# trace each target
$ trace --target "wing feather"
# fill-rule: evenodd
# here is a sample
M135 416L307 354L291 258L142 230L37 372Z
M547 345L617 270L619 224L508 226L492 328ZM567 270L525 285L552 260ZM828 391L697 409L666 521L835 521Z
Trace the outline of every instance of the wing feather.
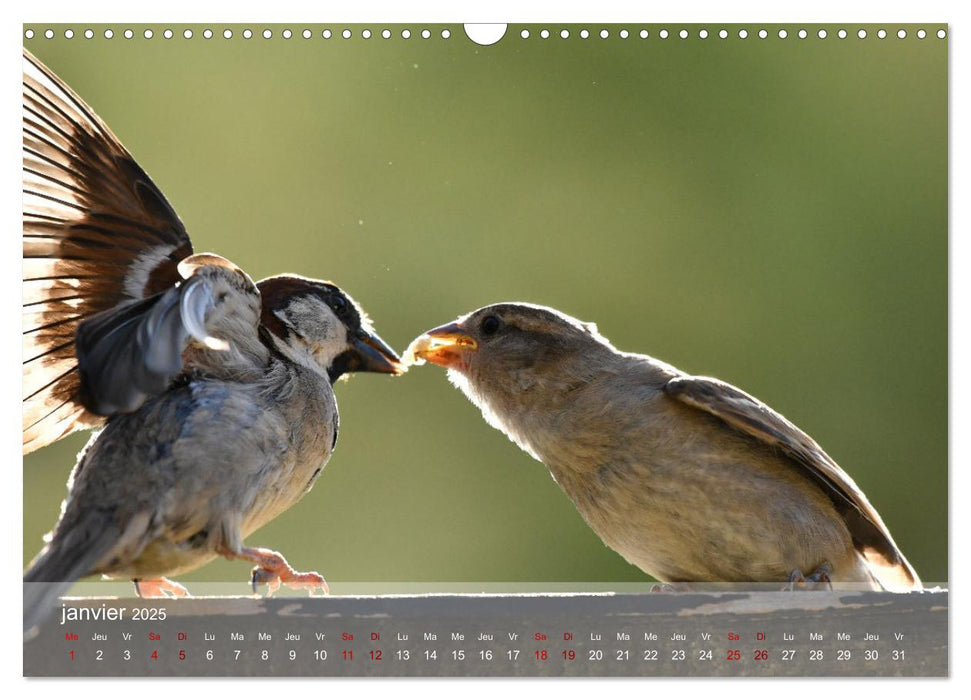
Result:
M80 382L74 344L76 329L86 320L115 307L162 293L179 282L178 263L193 252L190 241L181 221L156 186L109 129L83 100L29 52L23 52L23 217L24 391L23 436L25 453L44 446L74 430L99 424L102 419L84 408L79 396Z
M731 385L712 378L685 376L671 379L663 388L669 396L715 416L745 435L778 449L790 458L792 464L817 483L830 498L845 521L855 543L884 587L893 590L912 590L922 587L919 577L897 546L879 514L856 484L822 449L815 441L780 414L762 402Z
M234 355L227 340L211 333L227 334L233 342L236 355L260 343L258 333L260 292L250 278L229 261L210 255L188 257L189 262L202 257L209 263L183 266L188 278L178 285L147 299L126 302L87 319L78 327L75 344L80 380L80 400L87 409L97 415L107 416L135 411L149 399L166 391L182 372L213 375L232 370ZM264 359L258 357L249 367L262 370ZM188 352L190 344L196 345L196 352ZM206 350L220 351L210 356Z

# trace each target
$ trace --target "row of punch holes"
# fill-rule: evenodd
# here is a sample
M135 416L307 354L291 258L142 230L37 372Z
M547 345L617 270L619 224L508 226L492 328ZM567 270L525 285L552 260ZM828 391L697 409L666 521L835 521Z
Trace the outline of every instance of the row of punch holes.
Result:
M780 39L787 39L791 33L785 28L770 32L767 28L750 31L744 28L736 30L721 29L716 31L702 28L695 31L693 35L702 40L716 36L722 40L734 36L743 40L752 36L763 40L774 34ZM524 28L519 33L521 40L536 37L544 40L553 37L569 39L572 35L586 40L591 37L610 38L613 33L608 29L593 30L583 29L573 31L566 29L557 30L541 29L534 33ZM505 34L505 25L466 25L466 34L475 42L484 45L495 43ZM397 35L404 39L415 37L429 39L434 35L431 29L414 30L404 28L396 32L386 28L382 30L360 29L357 34L364 40L377 37L388 40ZM354 30L347 28L340 30L323 29L320 33L322 39L340 38L349 39L355 36ZM647 39L652 35L648 29L632 30L620 29L613 32L620 40L635 37ZM672 31L662 28L655 33L658 39L677 37L683 40L691 38L692 32L687 29ZM307 29L296 31L286 28L278 31L283 40L300 36L305 39L314 38L314 31ZM803 28L795 31L793 36L803 39L813 36L823 40L829 37L829 31L821 28L812 32ZM58 34L52 29L47 29L38 35L32 28L23 33L28 40L42 35L45 39L54 39ZM139 32L144 39L153 39L156 35L155 29L147 28ZM252 39L257 33L248 28L238 31L243 39ZM879 39L884 39L895 33L882 28L873 33ZM838 39L846 39L853 30L838 29L833 33ZM171 39L178 35L171 28L160 31L161 38ZM205 39L212 39L217 33L208 27L199 33ZM124 39L133 39L137 33L131 28L120 31ZM451 38L452 30L445 28L435 32L443 39ZM237 33L228 28L221 31L223 39L232 39ZM259 33L265 40L275 37L274 31L268 28ZM194 39L195 32L188 28L181 31L183 39ZM94 39L95 31L89 28L79 33L86 39ZM76 35L75 31L69 28L62 31L64 39L73 39ZM866 29L860 28L855 33L859 39L865 39L870 35ZM922 28L913 33L919 39L925 39L929 33ZM909 33L902 28L895 32L897 39L905 39ZM103 31L104 38L113 39L115 31L109 28ZM946 29L938 29L936 35L940 40L947 37ZM489 28L484 31L477 28Z

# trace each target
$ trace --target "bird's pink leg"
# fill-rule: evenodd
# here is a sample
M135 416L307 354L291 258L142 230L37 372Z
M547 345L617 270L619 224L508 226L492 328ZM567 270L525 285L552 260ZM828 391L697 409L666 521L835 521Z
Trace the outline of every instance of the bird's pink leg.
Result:
M293 569L280 553L264 548L243 547L238 556L249 560L257 564L252 571L252 584L255 593L260 584L266 583L268 587L268 595L272 595L282 585L297 589L307 589L313 596L315 589L320 588L324 594L329 593L329 588L324 578L318 572L299 572Z
M136 592L139 597L144 598L185 597L190 596L189 591L182 585L163 577L156 579L133 579Z

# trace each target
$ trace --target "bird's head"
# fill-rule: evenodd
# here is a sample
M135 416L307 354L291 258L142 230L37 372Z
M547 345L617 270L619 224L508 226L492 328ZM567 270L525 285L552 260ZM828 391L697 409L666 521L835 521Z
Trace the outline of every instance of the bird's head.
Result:
M537 404L558 401L572 388L588 380L615 351L607 339L601 336L593 324L585 323L551 308L521 303L500 303L478 309L450 323L428 331L412 342L405 354L405 362L419 364L425 361L447 368L450 380L480 407L488 420L495 425L503 416Z
M331 283L292 275L279 275L262 280L258 284L262 299L261 324L264 332L269 334L273 347L291 361L327 374L332 382L350 372L374 372L398 375L406 369L394 351L373 330L366 314L350 296Z

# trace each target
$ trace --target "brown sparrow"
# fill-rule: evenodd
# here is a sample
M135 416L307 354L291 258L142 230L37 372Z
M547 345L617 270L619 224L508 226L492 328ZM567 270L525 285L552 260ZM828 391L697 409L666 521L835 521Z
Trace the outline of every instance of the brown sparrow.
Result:
M25 50L23 83L24 453L35 450L78 429L103 426L89 441L70 477L60 519L24 575L24 583L55 582L25 588L25 624L28 628L44 615L50 602L78 578L96 574L133 579L141 595L184 594L184 588L164 578L194 569L219 556L254 562L252 582L327 589L320 574L295 572L278 552L244 545L244 538L297 502L310 489L330 457L338 435L338 413L332 384L349 372L401 373L403 368L393 350L374 333L366 315L348 295L331 283L286 274L255 283L231 262L211 254L193 255L188 233L166 199L103 122L55 75Z
M594 327L549 308L519 303L503 303L482 308L418 337L405 353L405 362L431 362L447 368L449 378L482 412L485 420L550 469L551 474L596 534L629 562L663 582L821 582L863 584L867 588L901 591L921 588L920 579L897 547L877 511L849 476L811 438L767 405L729 384L711 378L691 376L651 357L618 351Z

